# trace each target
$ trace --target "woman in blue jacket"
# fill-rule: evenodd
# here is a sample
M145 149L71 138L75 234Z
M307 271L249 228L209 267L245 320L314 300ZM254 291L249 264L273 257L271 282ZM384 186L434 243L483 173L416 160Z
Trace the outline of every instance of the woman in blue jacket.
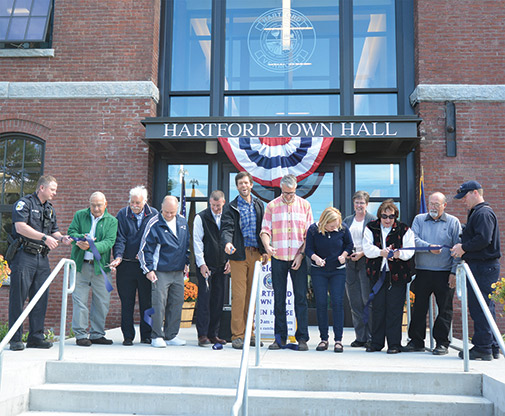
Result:
M343 352L342 340L344 317L344 305L343 300L346 280L345 265L346 259L352 252L353 244L351 235L348 228L343 224L340 211L332 207L324 209L318 222L311 225L307 231L306 244L306 255L312 260L311 275L316 303L317 317L321 341L315 350L320 351L328 350L328 326L327 303L328 289L330 294L333 315L334 351L338 353Z

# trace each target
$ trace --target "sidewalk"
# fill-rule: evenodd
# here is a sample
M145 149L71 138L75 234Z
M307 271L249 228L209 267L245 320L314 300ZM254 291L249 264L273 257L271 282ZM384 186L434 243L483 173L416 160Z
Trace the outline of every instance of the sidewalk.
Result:
M384 348L382 352L367 353L364 348L351 348L350 344L354 339L354 332L352 328L344 328L344 354L333 353L332 342L328 351L320 352L314 350L319 341L318 327L310 327L309 351L303 352L289 350L269 351L267 347L271 341L267 340L261 351L261 366L265 368L298 368L348 370L415 372L436 372L463 373L463 360L459 359L456 350L450 349L447 356L434 356L430 352L418 353L402 353L394 355L387 355ZM203 348L197 345L196 329L194 327L180 329L179 337L187 341L187 345L182 347L153 348L149 345L139 343L138 334L134 346L126 347L122 345L123 338L119 328L107 331L107 337L113 339L114 345L94 345L90 347L80 347L75 344L75 339L65 340L65 361L83 361L101 363L158 363L163 365L234 367L239 368L241 357L241 351L232 349L231 344L227 344L222 350L213 350L209 347ZM2 382L0 393L0 409L4 400L26 394L29 386L43 383L45 361L58 360L59 346L57 342L51 350L26 349L20 352L4 351ZM482 373L489 377L489 388L498 390L497 394L504 403L496 403L500 408L505 409L505 360L503 356L498 360L488 362L470 361L470 372ZM254 365L255 351L253 348L250 352L250 364ZM484 395L486 395L486 385L484 385Z

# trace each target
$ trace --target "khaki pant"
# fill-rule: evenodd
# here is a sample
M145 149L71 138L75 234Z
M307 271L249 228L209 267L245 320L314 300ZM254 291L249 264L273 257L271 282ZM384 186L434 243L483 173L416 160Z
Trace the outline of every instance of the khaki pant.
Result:
M246 259L243 261L234 261L230 260L231 274L232 306L231 304L231 326L232 340L239 338L244 339L246 326L249 303L254 272L255 262L261 260L261 255L257 249L246 247Z

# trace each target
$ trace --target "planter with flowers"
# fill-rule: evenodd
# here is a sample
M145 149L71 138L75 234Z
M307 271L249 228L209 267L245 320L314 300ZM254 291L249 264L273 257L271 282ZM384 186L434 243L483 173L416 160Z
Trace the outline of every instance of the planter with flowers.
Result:
M189 278L185 278L184 287L184 301L182 310L181 315L181 321L180 328L187 328L191 327L197 298L198 294L198 289L197 285L189 281Z
M406 301L405 301L403 317L402 318L402 332L406 332L408 328L408 320L407 309ZM415 300L415 294L411 291L409 291L409 301L410 305L409 306L411 310L412 310Z
M8 284L9 282L11 270L10 269L7 262L1 254L0 257L0 288L4 283Z

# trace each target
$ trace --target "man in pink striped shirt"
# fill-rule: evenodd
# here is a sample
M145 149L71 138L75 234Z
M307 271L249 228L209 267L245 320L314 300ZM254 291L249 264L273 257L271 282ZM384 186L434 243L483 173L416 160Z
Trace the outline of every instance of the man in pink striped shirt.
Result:
M287 276L289 271L292 280L295 303L295 312L297 320L297 330L295 334L300 351L308 350L307 341L309 340L308 325L307 286L307 267L304 253L306 232L308 227L314 222L310 203L296 195L297 180L293 174L287 174L280 180L281 195L269 203L266 207L260 236L267 253L271 257L272 265L272 283L274 291L274 301L275 329L276 341L269 346L269 350L277 350L286 344L287 336L286 306Z

